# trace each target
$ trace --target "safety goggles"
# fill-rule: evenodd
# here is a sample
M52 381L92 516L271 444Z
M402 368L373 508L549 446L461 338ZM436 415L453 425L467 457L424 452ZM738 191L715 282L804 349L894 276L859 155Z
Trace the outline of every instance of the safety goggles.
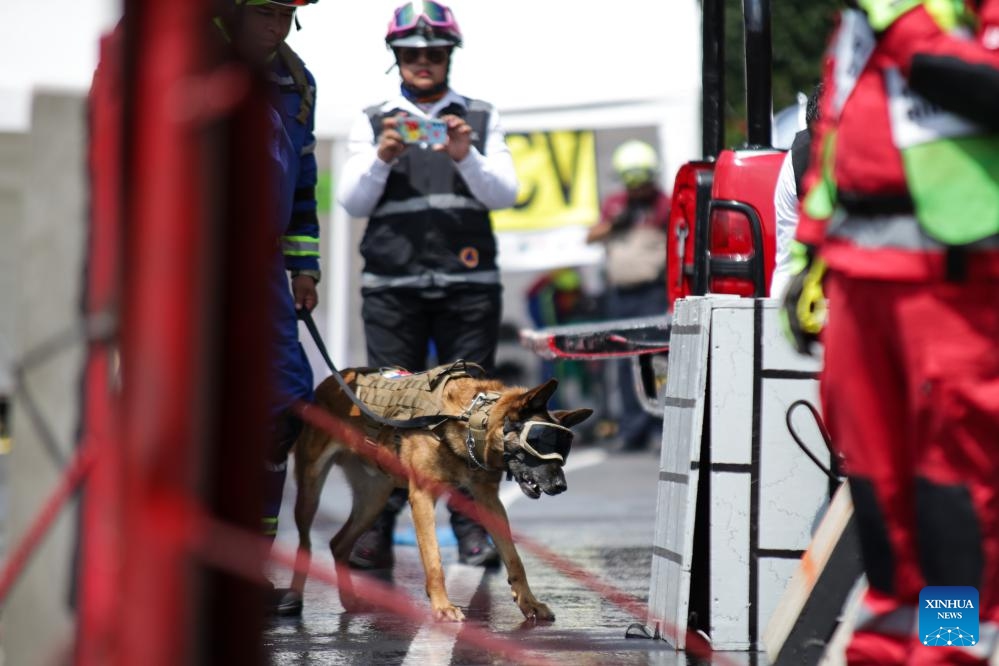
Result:
M424 55L429 63L437 65L445 63L448 59L449 49L441 47L417 48L401 47L397 49L400 64L414 64L420 60L421 55Z
M652 170L646 169L630 169L620 173L620 178L623 184L629 188L638 187L653 182L655 178L655 174Z
M519 433L520 446L529 454L543 460L557 460L564 464L568 456L573 438L572 431L560 425L536 421L527 421Z
M416 26L421 17L432 27L454 27L455 21L449 8L431 0L424 0L420 2L410 2L400 7L395 11L392 29L396 31L406 30Z

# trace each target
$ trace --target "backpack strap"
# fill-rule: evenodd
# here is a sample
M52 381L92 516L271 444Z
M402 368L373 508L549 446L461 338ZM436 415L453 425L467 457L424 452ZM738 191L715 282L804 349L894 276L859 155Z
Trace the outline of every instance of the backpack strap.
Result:
M301 100L296 120L305 125L314 109L315 103L315 90L308 80L304 63L298 55L283 41L278 48L278 55L288 70L299 92Z

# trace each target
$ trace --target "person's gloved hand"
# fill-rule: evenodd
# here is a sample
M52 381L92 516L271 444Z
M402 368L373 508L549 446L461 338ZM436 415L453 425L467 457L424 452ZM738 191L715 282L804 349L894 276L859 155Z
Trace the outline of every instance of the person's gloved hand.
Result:
M795 240L790 247L791 259L790 272L792 276L784 295L780 315L782 328L785 336L800 354L812 355L813 348L826 321L827 307L825 296L822 287L822 282L826 269L825 263L820 259L815 257L815 248Z

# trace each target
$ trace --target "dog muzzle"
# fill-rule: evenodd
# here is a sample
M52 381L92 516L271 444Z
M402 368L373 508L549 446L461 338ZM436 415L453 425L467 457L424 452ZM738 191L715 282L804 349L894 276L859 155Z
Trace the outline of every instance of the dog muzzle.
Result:
M573 435L572 430L560 425L536 421L528 421L519 433L519 444L528 454L543 460L558 460L560 465L564 465L570 451Z

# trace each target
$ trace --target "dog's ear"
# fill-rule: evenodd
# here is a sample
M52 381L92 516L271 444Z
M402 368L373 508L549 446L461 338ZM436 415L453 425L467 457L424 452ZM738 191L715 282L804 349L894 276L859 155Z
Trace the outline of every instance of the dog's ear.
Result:
M557 387L558 383L556 379L552 378L542 384L525 392L521 398L521 408L530 411L542 411L546 409L547 404Z
M588 408L583 408L574 410L557 410L552 412L552 416L563 426L569 428L584 421L593 414L593 410Z

